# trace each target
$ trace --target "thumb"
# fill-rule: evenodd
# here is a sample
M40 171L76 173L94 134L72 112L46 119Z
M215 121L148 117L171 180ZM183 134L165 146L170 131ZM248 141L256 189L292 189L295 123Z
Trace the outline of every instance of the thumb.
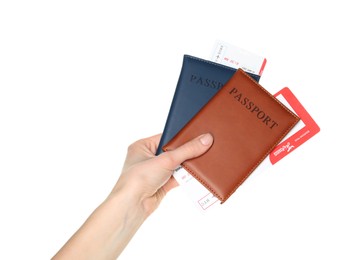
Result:
M166 152L159 155L165 157L162 159L167 159L165 163L166 163L165 167L173 170L178 167L181 163L189 159L191 159L199 156L206 152L211 146L213 143L213 137L210 133L206 133L197 137L173 150Z

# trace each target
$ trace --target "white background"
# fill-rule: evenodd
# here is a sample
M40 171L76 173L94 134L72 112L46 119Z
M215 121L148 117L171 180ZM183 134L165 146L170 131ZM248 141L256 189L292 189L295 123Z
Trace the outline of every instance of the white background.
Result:
M267 172L250 177L225 204L204 216L192 205L180 187L170 192L156 212L145 222L123 253L120 259L310 259L348 259L348 220L347 142L347 15L344 1L171 1L36 1L1 1L0 10L0 259L50 259L108 194L119 176L128 145L138 139L162 132L181 67L183 54L188 54L208 59L215 41L219 39L266 57L268 61L260 83L273 94L286 85L292 90L321 128L319 133Z

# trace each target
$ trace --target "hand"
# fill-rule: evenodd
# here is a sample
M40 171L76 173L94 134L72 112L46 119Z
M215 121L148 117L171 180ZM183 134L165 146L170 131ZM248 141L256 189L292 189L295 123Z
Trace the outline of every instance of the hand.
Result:
M160 139L161 135L160 134L137 141L129 146L122 173L111 194L117 193L117 191L123 188L134 194L142 203L144 209L147 214L151 214L156 209L167 192L178 185L176 181L172 176L173 171L184 161L201 155L208 150L213 141L213 137L209 134L202 135L174 150L162 153L158 156L155 155Z
M52 259L116 259L121 253L128 243L145 220L158 206L168 191L177 186L175 179L172 176L174 170L183 162L189 159L200 156L207 151L213 142L213 137L209 134L204 134L186 143L174 150L155 155L161 135L157 135L137 141L129 146L128 151L121 174L119 178L111 192L104 202L91 214L85 222L67 242L56 254Z

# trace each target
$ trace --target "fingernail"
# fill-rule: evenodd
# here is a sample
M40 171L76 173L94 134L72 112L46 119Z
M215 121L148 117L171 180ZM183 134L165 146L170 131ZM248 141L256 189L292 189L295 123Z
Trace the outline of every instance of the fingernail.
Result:
M213 142L213 138L211 134L207 133L209 134L205 134L200 137L200 141L203 145L207 145L206 146L211 144Z

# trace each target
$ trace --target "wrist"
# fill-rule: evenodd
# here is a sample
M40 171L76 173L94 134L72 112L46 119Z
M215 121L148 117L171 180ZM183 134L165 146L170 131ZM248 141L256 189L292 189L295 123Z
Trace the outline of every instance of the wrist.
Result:
M139 222L140 224L146 220L147 215L142 205L141 197L134 192L129 191L124 188L120 189L114 190L111 193L103 203L105 204L109 211L118 216L122 211L124 216L128 220L132 220L126 222L130 223L134 223L133 222L137 223Z
M156 207L153 202L158 197L164 197L165 192L162 188L157 191L158 194L150 194L144 190L143 183L140 183L138 180L133 182L128 180L128 182L126 183L119 181L115 186L107 199L112 205L116 206L121 203L125 208L123 209L132 212L132 215L144 221L153 212Z
M146 219L146 215L140 205L138 200L134 198L127 193L120 190L116 192L112 192L100 206L95 211L92 218L95 218L99 224L104 227L98 229L103 230L102 234L99 234L99 241L101 237L103 237L102 242L105 248L111 249L110 256L119 256L129 242Z

